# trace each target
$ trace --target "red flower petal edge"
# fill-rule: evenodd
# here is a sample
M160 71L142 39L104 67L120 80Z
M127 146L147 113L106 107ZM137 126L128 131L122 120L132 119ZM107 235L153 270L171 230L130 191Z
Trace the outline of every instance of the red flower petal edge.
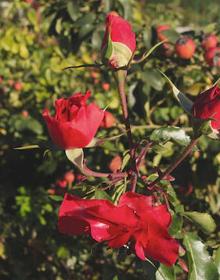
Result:
M76 235L87 234L92 236L92 238L98 242L106 241L109 247L115 248L119 248L129 242L138 257L143 260L150 258L161 262L169 266L175 263L177 259L179 246L176 240L169 235L168 228L171 222L171 215L165 205L154 205L152 196L146 196L130 192L126 192L121 197L117 206L106 200L91 199L93 200L83 199L72 195L66 194L59 210L59 218L58 227L60 232L69 235Z

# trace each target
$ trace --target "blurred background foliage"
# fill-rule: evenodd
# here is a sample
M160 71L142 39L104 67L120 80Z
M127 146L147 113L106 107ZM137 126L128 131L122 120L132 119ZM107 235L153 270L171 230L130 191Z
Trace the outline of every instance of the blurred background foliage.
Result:
M115 81L109 71L91 68L72 70L62 70L68 66L100 61L100 47L104 32L105 14L114 9L131 22L137 37L137 57L157 42L155 26L168 23L173 31L166 33L171 43L175 43L179 32L193 37L197 46L195 54L192 59L186 61L178 57L174 52L167 57L161 48L154 52L147 61L132 67L128 76L128 98L134 135L136 139L149 137L154 129L169 126L184 127L186 134L191 135L190 120L174 99L169 88L157 69L167 73L173 82L193 100L198 93L209 87L216 81L220 71L206 63L201 45L202 36L206 33L214 33L220 38L220 28L219 1L179 0L166 1L104 0L74 1L52 0L48 1L18 0L0 0L0 94L1 98L0 107L0 160L1 168L0 211L1 215L0 226L0 278L9 280L40 279L142 279L143 275L147 279L154 279L151 274L154 269L149 263L142 263L132 255L124 258L125 251L113 252L100 245L96 245L87 238L72 238L63 236L56 231L57 213L60 202L57 194L65 193L65 187L60 182L67 171L74 172L75 180L72 187L77 189L77 179L81 184L83 180L65 157L64 153L52 147L41 115L42 110L47 107L51 109L55 99L62 96L70 96L73 92L91 90L93 99L104 109L107 105L117 122L112 127L99 129L98 137L109 137L122 133L121 115ZM197 228L186 222L184 226L197 232L206 243L211 253L215 252L219 245L220 177L220 155L219 142L203 137L190 157L181 164L172 174L176 179L173 185L185 209L211 213L216 220L218 226L215 232L207 236ZM111 167L107 164L116 156L123 157L126 153L126 138L122 137L113 141L107 141L99 148L86 151L86 156L93 169L108 171ZM153 167L160 165L162 169L177 155L184 144L176 139L165 139L162 145L156 144L147 157L147 166L142 166L142 173L153 172ZM186 275L177 266L175 270L176 276L170 275L168 279L187 279ZM12 148L26 145L39 145L40 149L20 151Z

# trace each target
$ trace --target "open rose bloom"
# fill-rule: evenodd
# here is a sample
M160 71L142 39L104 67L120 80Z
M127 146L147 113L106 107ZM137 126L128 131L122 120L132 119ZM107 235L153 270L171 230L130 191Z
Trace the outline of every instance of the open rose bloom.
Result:
M127 192L121 196L117 206L107 200L95 199L90 200L86 199L82 199L76 196L66 194L59 211L59 221L58 226L60 232L70 235L76 235L89 234L96 242L102 242L106 241L109 247L115 248L119 248L127 244L133 249L138 257L143 260L150 258L161 262L169 266L175 263L177 259L179 246L176 240L169 235L168 231L171 221L171 215L165 205L155 205L152 196L146 196L131 192Z
M125 67L129 62L136 48L136 43L135 34L132 30L131 26L128 21L119 16L116 12L110 12L106 18L106 28L104 37L102 45L102 52L103 60L107 60L107 62L111 67L116 69L121 67Z
M213 131L214 132L218 134L219 134L220 128L220 89L217 84L211 88L205 91L198 95L194 103L192 113L193 111L193 116L200 119L207 119L211 118L211 127Z
M103 119L104 115L104 111L99 108L96 104L92 103L87 106L87 100L90 96L90 92L88 90L85 95L78 93L69 98L61 98L56 100L55 105L56 114L53 118L47 109L43 112L43 116L46 122L49 133L54 143L60 148L65 150L75 148L81 148L87 146L91 142L95 135Z

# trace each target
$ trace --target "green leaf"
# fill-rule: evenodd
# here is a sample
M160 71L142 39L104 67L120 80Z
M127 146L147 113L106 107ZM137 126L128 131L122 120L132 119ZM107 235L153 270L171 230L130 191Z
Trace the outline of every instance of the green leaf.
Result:
M105 199L111 201L112 201L111 197L103 190L99 189L96 189L95 192L95 198L98 199Z
M16 150L25 150L34 149L38 149L41 147L38 145L26 145L28 146L24 146L13 148Z
M28 58L29 54L29 52L26 46L27 45L21 44L20 46L19 53L21 57L25 59Z
M185 146L189 144L190 140L190 138L182 128L169 126L168 127L164 127L156 129L153 131L150 137L151 140L157 142L166 141L164 142L170 141L175 142L181 145Z
M141 76L142 81L146 84L148 84L156 90L161 91L163 91L162 90L164 86L164 78L163 80L160 74L159 74L157 70L153 69L145 69Z
M173 147L173 143L172 142L168 142L162 145L162 144L155 145L153 146L153 150L158 154L160 154L160 156L165 157L169 157L173 155L174 151Z
M220 247L215 251L214 256L215 254L214 261L217 267L219 274L220 276Z
M56 22L55 29L58 34L60 34L62 30L62 18L59 18Z
M173 265L172 267L168 267L162 264L161 264L159 268L156 273L156 280L176 280L176 278L174 269Z
M168 82L172 90L175 97L181 106L187 113L191 115L191 114L193 103L184 93L180 92L168 77L164 73L159 70L159 71L165 78Z
M217 268L208 252L207 251L204 244L201 241L195 234L191 233L185 233L184 238L184 244L187 251L187 255L189 263L189 273L188 280L218 280L218 273Z
M140 59L134 60L133 59L132 64L135 64L140 63L147 59L151 54L152 53L153 53L155 49L156 49L163 44L164 44L165 40L163 41L162 41L156 44L151 48L144 53Z
M186 212L185 211L183 215L187 217L200 227L206 233L213 233L211 232L215 231L216 227L215 221L213 219L208 213L202 213L194 211L191 212L189 211Z
M79 6L76 5L72 2L74 1L68 1L67 6L67 10L69 15L73 21L77 20L77 19L79 15Z
M104 59L108 60L111 56L113 51L113 47L112 42L109 34L108 39L108 40L105 47L103 51L104 56L103 59L106 60Z
M130 155L129 152L126 152L123 158L122 163L121 170L125 170L124 169L128 164L130 159Z
M82 171L84 166L84 154L83 149L79 148L77 149L70 149L65 151L67 158Z
M182 235L181 232L183 224L183 217L181 215L177 214L174 213L172 216L172 223L169 229L169 233L173 236L175 235L175 237L180 237Z
M58 195L50 195L49 198L53 200L58 202L63 201L63 197Z
M169 42L174 43L177 41L180 36L179 33L172 29L168 29L168 30L161 31L162 34L166 36Z

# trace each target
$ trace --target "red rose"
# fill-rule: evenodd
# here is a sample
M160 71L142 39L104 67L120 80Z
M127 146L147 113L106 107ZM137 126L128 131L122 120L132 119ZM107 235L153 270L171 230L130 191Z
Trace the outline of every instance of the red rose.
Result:
M90 96L90 92L88 90L85 95L78 93L69 98L61 98L56 100L55 105L56 113L54 117L50 116L49 112L47 109L43 112L43 116L46 122L48 129L50 135L55 144L62 149L82 148L86 146L91 142L95 135L102 121L104 115L104 111L99 108L98 106L93 103L87 105L86 102Z
M175 45L175 50L178 56L183 59L191 59L194 54L196 47L196 45L194 41L190 38L186 36L182 36L182 37L178 39Z
M103 59L107 61L113 68L118 68L126 66L129 62L136 48L136 43L135 34L132 30L131 26L128 21L119 16L116 12L110 12L106 18L106 29L102 45L102 53Z
M193 108L193 116L197 118L204 119L212 118L211 125L212 129L219 131L220 129L220 88L216 85L202 93L198 95L194 103Z
M154 205L152 197L137 194L131 192L127 192L121 196L118 206L106 200L99 200L95 199L91 200L78 198L79 197L66 194L59 211L59 224L58 222L59 231L65 234L73 235L90 234L94 240L98 242L107 241L109 247L115 248L119 248L128 243L129 241L137 256L141 259L152 258L168 265L174 264L178 256L178 250L179 246L176 240L171 237L168 232L168 228L171 222L171 216L165 205Z

